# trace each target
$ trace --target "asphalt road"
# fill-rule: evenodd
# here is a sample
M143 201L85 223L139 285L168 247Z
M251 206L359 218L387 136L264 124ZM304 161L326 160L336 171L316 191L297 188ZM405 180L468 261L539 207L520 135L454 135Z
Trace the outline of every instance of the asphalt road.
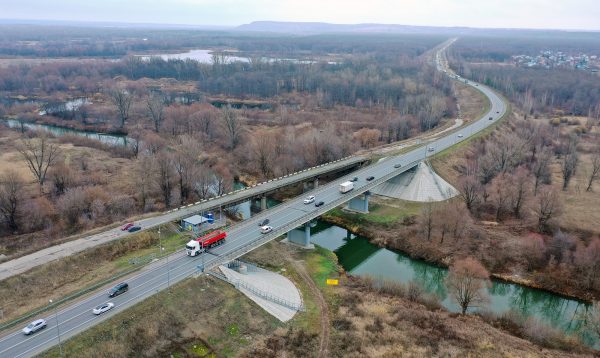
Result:
M403 172L427 157L443 150L477 133L497 121L507 111L504 102L488 87L468 81L469 85L485 94L491 102L491 108L483 117L467 126L433 140L405 154L387 158L328 184L321 186L308 194L316 195L316 201L324 201L325 205L317 209L313 204L303 205L304 196L290 200L232 227L228 232L228 237L225 244L194 258L185 256L182 251L169 256L169 264L162 260L145 268L135 276L127 280L130 290L117 298L109 299L105 290L91 295L58 311L56 317L53 312L45 317L49 327L30 336L24 336L20 331L21 327L0 339L0 357L25 357L33 355L58 344L56 318L60 324L60 335L63 340L87 329L115 314L166 288L168 283L172 284L199 272L198 266L209 268L239 256L322 214L327 211L387 180ZM353 191L342 195L338 189L340 183L354 176L359 178ZM115 303L115 308L101 316L94 316L91 311L95 306L108 301ZM272 233L265 235L260 234L258 222L268 217L274 229ZM364 179L368 176L375 176L374 180L369 182ZM396 163L402 163L402 168L393 168ZM448 46L450 42L440 49Z

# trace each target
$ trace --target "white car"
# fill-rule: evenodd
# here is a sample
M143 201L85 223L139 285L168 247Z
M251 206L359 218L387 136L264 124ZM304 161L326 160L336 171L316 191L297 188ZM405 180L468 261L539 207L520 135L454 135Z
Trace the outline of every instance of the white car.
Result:
M32 322L24 328L23 327L22 331L25 335L29 335L38 331L46 327L47 323L44 319L39 319Z
M97 306L92 310L93 314L98 315L108 311L114 307L114 305L112 302L108 302Z
M303 203L305 204L309 204L315 201L315 196L313 195L312 195L308 196L308 197L304 199Z
M463 138L463 134L458 134L458 138Z
M266 234L272 231L274 229L270 226L266 225L261 227L261 232L262 234Z

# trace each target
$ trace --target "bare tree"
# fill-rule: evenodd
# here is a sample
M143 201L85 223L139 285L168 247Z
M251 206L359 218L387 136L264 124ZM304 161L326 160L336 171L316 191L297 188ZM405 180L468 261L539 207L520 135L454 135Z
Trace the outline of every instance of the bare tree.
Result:
M56 163L60 153L57 145L50 143L48 136L42 133L39 137L27 140L23 140L21 144L17 148L20 153L26 162L28 167L38 182L40 187L41 192L45 182L48 169Z
M0 214L6 222L8 227L11 231L16 231L19 227L18 218L22 204L24 187L24 182L20 175L15 170L7 170L0 178Z
M460 306L462 314L465 314L469 307L479 307L488 301L488 297L484 290L489 284L489 273L478 261L469 257L461 260L457 260L454 264L450 266L449 273L446 280L446 284L449 294Z
M200 146L196 140L187 136L182 136L180 144L176 146L174 154L174 159L173 163L177 178L179 190L180 204L181 206L189 198L193 188L193 178L198 174L198 159L200 152Z
M421 230L426 237L427 241L431 241L431 237L433 232L434 226L434 205L432 201L427 201L422 209L421 214L419 218L419 222Z
M600 239L595 238L586 246L582 242L578 245L573 258L574 264L577 270L581 274L579 282L582 284L585 289L597 289L600 282L600 260L598 259L600 256Z
M536 213L538 221L538 232L544 232L548 231L549 227L553 220L562 213L562 207L558 193L552 190L542 190L538 198L538 202L536 210Z
M563 178L563 184L562 189L566 190L570 181L574 174L575 174L578 162L578 155L576 147L577 145L577 137L573 135L570 136L568 144L566 146L566 151L564 154L563 159L561 165L561 170Z
M481 186L477 179L472 175L468 175L461 178L460 183L461 194L460 195L469 211L472 212L476 203L479 201L480 191Z
M262 175L266 178L274 172L274 163L277 157L276 144L277 140L272 133L260 131L256 133L252 138L250 144L252 153L254 157L254 161L259 168Z
M535 179L534 182L534 196L537 196L539 187L541 183L549 181L550 177L550 173L549 166L552 158L552 154L549 150L544 148L538 151L539 153L531 169Z
M147 108L150 118L153 122L156 134L159 132L164 121L165 115L164 117L165 98L161 95L153 94L147 97L146 104Z
M588 180L588 184L586 189L589 193L592 189L593 182L600 178L600 148L598 148L592 157L592 166L590 175Z
M159 153L156 157L156 182L161 192L163 199L164 204L167 208L171 206L171 198L173 186L173 162L172 158L170 154L163 151Z
M152 180L156 175L154 162L149 155L141 155L137 161L137 165L135 169L136 187L138 194L139 205L143 211L146 211L149 197L152 191Z
M519 167L513 174L508 177L509 184L508 189L509 202L513 215L517 218L521 218L523 213L522 212L524 206L528 198L529 194L528 188L530 184L529 172L523 167Z
M226 132L229 139L229 148L234 149L239 143L241 135L243 128L242 123L236 112L229 106L225 106L227 107L223 107L221 114L221 119Z
M130 113L131 105L133 101L133 94L123 89L119 89L115 88L110 90L109 93L110 97L118 112L120 121L120 128L124 128L125 122L129 119Z

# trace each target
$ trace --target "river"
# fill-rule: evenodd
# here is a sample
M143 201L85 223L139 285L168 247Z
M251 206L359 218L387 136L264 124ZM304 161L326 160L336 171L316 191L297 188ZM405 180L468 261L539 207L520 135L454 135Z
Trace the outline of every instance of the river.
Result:
M365 238L350 234L347 230L340 227L319 221L315 227L311 229L312 242L334 252L343 268L350 274L360 276L365 275L392 280L401 283L406 284L413 280L421 285L428 293L432 293L438 296L442 305L451 312L459 312L459 306L448 297L444 282L448 270L420 260L413 259L406 255L373 245ZM577 332L582 322L577 318L586 310L586 304L580 301L570 299L545 291L507 282L492 279L492 284L487 291L491 302L484 308L499 315L513 309L527 317L534 317L545 323L568 333ZM600 350L600 343L588 335L582 335L583 342Z

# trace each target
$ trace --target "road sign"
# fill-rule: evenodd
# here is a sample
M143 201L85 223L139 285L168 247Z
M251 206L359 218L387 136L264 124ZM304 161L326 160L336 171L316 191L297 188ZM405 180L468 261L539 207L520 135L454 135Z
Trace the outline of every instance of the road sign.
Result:
M327 285L338 285L339 283L338 279L327 279L326 282Z

